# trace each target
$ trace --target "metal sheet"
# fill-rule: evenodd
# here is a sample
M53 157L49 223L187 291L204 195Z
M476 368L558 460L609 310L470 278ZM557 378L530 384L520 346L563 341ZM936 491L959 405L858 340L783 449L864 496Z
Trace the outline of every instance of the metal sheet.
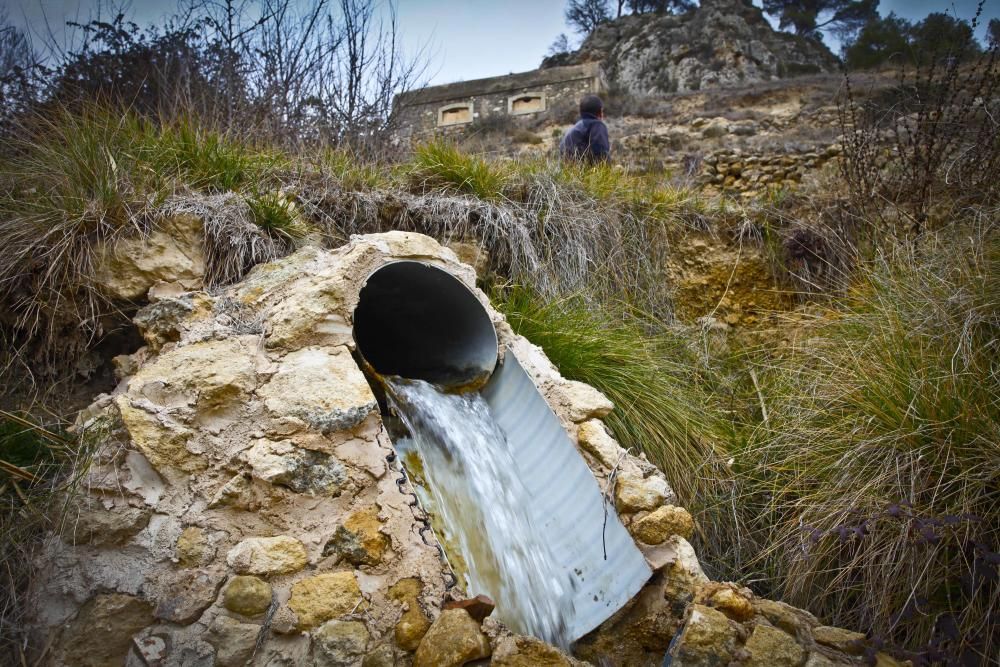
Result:
M533 499L527 509L550 538L555 555L577 585L576 616L571 622L573 640L577 639L594 629L631 599L649 579L652 573L643 556L620 521L612 505L608 505L606 526L604 501L594 476L558 420L510 349L482 392L495 419L506 435L525 484Z

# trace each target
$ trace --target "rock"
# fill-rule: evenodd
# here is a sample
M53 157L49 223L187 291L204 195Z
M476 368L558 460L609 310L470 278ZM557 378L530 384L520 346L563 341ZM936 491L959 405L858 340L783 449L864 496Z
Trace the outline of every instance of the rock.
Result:
M694 594L699 585L708 582L708 578L703 571L692 546L685 540L679 536L673 536L656 549L669 551L669 558L662 564L657 564L656 570L662 574L665 582L664 593L667 599L682 602L689 600Z
M271 630L278 635L288 635L294 633L298 624L298 619L295 613L285 605L277 609L271 620Z
M188 319L196 310L193 299L187 296L160 299L140 309L132 319L151 351L158 352L167 344L179 341L185 328L185 324Z
M509 636L502 639L493 653L491 664L494 667L572 667L577 663L556 648L536 638L524 636Z
M664 502L666 497L661 484L654 478L642 478L629 475L618 476L615 490L616 506L619 513L626 514L642 511L651 511L661 506Z
M369 651L365 656L360 667L395 667L399 664L396 659L394 650L389 644L382 644Z
M221 615L214 618L205 639L216 648L216 664L220 667L243 667L252 657L261 626L242 622L227 616Z
M177 282L190 289L200 287L205 269L203 226L201 218L190 215L173 215L158 221L152 232L144 238L127 237L119 239L111 246L106 246L100 251L95 269L94 284L101 292L114 299L127 300L141 299L156 282Z
M864 653L865 649L866 636L862 633L855 632L836 627L826 626L818 626L811 629L815 641L820 644L831 647L851 655L860 655Z
M613 404L601 392L587 384L574 381L563 380L548 383L542 387L542 392L556 413L564 415L570 422L577 423L592 419L606 417L613 409Z
M703 126L701 130L702 137L707 138L715 138L724 136L729 133L730 129L729 122L723 118L714 118Z
M267 575L287 574L301 570L309 562L304 545L298 540L288 536L250 538L242 541L229 551L226 562L239 574Z
M660 665L672 638L680 624L682 610L675 610L670 600L666 599L663 593L663 581L655 576L633 598L596 629L574 644L574 656L599 666L607 657L613 656L615 665Z
M62 650L61 663L78 667L108 667L122 665L132 645L132 637L154 621L152 604L135 596L114 593L97 595L87 602L67 626L59 640Z
M214 559L216 551L215 547L211 544L205 532L201 527L189 526L183 530L175 545L175 557L179 565L183 567L196 567L206 565Z
M828 657L818 652L811 652L806 661L804 667L837 667L838 663L832 660Z
M321 574L299 580L292 585L291 596L287 605L296 615L298 619L297 630L307 631L320 625L325 622L365 608L365 603L353 571L343 571Z
M399 581L389 589L389 598L404 603L405 608L394 629L394 637L397 645L407 651L415 651L431 624L425 615L419 603L418 597L423 589L423 583L417 578L407 578Z
M87 543L99 546L111 546L120 545L126 542L142 530L149 523L151 511L147 506L137 507L129 504L126 498L120 496L114 497L96 498L87 494L81 494L75 498L75 515L69 511L64 530L64 539L71 543Z
M483 595L478 595L473 598L462 600L445 602L442 609L464 609L475 620L480 623L494 611L495 605L494 601L487 596Z
M672 657L671 667L690 667L695 666L726 665L733 659L738 643L737 626L720 611L697 604L689 606L687 619L682 632L668 654Z
M380 531L381 525L376 507L352 513L336 530L333 536L324 549L324 554L337 553L354 565L376 565L381 562L384 554L390 543L389 538Z
M694 602L718 609L735 621L742 622L750 620L756 613L752 603L752 593L747 589L743 589L732 583L709 582L698 587L695 595Z
M322 453L299 449L292 440L274 441L260 438L247 450L240 454L240 459L251 467L253 477L272 484L287 487L299 493L308 493L334 496L339 495L349 478L346 468L335 458Z
M307 348L290 353L284 357L276 374L257 391L270 412L277 416L293 416L324 432L343 431L355 427L377 408L377 403L365 378L346 347L339 347L332 351L324 348Z
M223 572L217 570L182 570L174 574L160 598L155 611L156 618L181 625L187 625L199 619L203 613L215 600L224 578Z
M909 661L900 661L883 652L878 652L875 656L875 662L874 667L912 667L912 663Z
M630 457L625 455L625 450L611 437L602 421L594 419L580 423L577 433L577 438L580 448L591 455L609 471L618 466L623 473L641 476L641 472Z
M474 240L462 241L464 240L453 240L445 243L446 247L455 253L457 260L474 268L477 277L481 278L485 276L488 269L490 260L488 252L478 241Z
M127 395L119 395L115 400L125 426L134 445L149 461L158 472L169 478L174 472L193 473L203 470L208 466L204 457L188 449L187 444L192 435L191 430L166 416L150 410L135 407Z
M630 532L638 539L648 544L660 544L672 535L678 535L688 540L692 537L694 527L692 517L685 509L671 505L665 505L657 508L651 513L629 525Z
M744 646L751 656L742 663L748 667L800 667L806 658L806 651L796 642L795 638L780 629L758 623Z
M235 576L228 584L224 592L223 602L225 607L231 611L246 616L256 616L266 611L271 604L273 595L270 584L255 576Z
M819 624L817 620L811 613L781 602L757 598L754 602L755 609L774 625L793 635L798 635L804 628L811 628Z
M492 654L489 641L477 622L463 609L444 610L427 631L415 653L413 667L458 667L472 661L487 658Z
M775 30L760 9L740 0L711 0L701 3L699 9L681 14L644 14L627 16L603 23L590 33L576 53L561 56L560 65L600 61L608 75L625 91L633 95L656 95L747 85L798 73L834 71L837 59L820 43L795 37ZM543 61L543 66L558 64L554 61Z
M329 620L313 633L313 664L317 667L351 667L359 662L366 650L370 635L364 623L357 621L351 621Z
M130 381L128 394L134 403L144 399L153 405L174 410L181 407L193 407L200 419L230 423L235 420L246 404L248 396L257 386L256 367L259 340L256 336L235 336L225 339L200 341L173 348L142 367Z

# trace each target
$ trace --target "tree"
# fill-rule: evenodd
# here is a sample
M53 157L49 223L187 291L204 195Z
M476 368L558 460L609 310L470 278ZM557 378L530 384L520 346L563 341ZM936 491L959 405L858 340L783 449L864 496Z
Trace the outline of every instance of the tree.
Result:
M909 59L911 51L909 39L913 24L891 12L887 17L874 20L865 25L860 32L856 40L845 47L844 56L846 64L853 69L859 69L875 67L891 59Z
M914 26L911 32L911 46L917 56L923 58L933 58L952 57L963 60L979 53L979 46L974 37L972 28L967 22L944 13L931 13L925 19Z
M763 0L763 7L766 12L778 16L780 29L793 28L796 34L817 39L821 38L822 30L830 30L839 36L843 41L847 41L868 23L878 18L877 9L880 0Z
M994 18L989 21L987 30L988 36L988 43L991 45L1000 45L1000 19Z
M547 52L547 56L558 56L569 52L571 48L568 38L565 33L560 33L550 46Z
M634 14L656 13L662 14L669 13L675 14L691 10L695 6L693 0L626 0L626 4Z
M597 26L610 20L611 16L607 0L570 0L566 8L565 17L568 25L577 32L586 35L592 33Z

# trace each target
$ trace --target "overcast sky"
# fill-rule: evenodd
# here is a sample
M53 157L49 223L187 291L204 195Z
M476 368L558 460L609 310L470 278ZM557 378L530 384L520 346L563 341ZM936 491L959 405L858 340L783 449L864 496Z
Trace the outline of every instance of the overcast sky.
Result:
M572 36L564 21L565 0L398 0L398 11L404 43L409 50L428 44L433 58L429 73L431 85L535 69L559 33L566 32ZM68 20L85 20L98 8L98 0L0 0L0 5L6 5L12 22L42 30L47 16L49 24L58 28ZM962 18L971 18L978 0L881 0L879 11L884 15L890 12L912 20L919 20L932 11L946 11ZM168 12L163 7L174 4L169 0L132 0L132 15L138 24L161 21ZM986 0L983 25L991 18L1000 18L1000 0Z

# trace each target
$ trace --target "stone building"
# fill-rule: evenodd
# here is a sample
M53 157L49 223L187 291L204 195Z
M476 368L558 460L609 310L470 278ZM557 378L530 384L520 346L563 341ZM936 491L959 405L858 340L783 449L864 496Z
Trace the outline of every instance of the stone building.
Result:
M400 139L418 139L464 131L488 124L501 122L528 123L574 109L580 97L589 93L598 93L606 88L600 63L592 62L576 65L550 68L424 88L399 95L394 102L400 128L399 135Z

